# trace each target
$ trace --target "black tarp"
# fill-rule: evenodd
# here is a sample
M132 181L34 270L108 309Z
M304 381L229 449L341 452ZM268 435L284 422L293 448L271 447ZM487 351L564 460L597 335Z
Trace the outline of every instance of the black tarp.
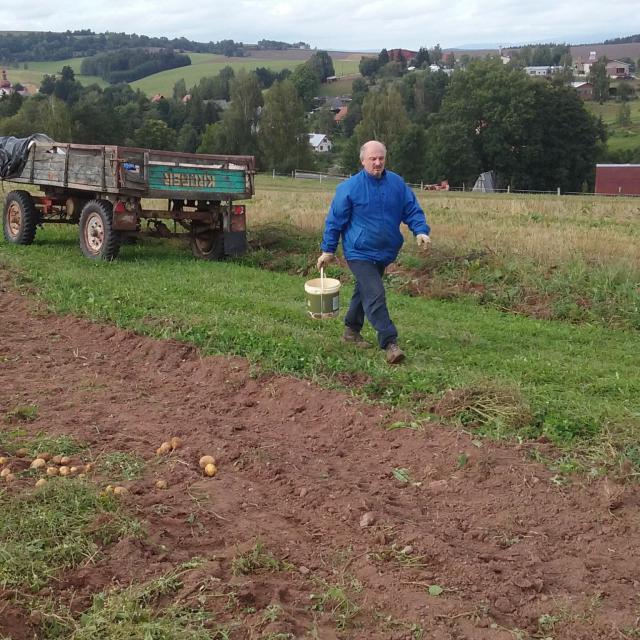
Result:
M37 133L25 138L17 138L10 136L0 137L0 178L4 179L8 179L16 177L20 175L27 161L29 153L30 146L32 142L41 143L54 143L54 141L46 135L41 133Z

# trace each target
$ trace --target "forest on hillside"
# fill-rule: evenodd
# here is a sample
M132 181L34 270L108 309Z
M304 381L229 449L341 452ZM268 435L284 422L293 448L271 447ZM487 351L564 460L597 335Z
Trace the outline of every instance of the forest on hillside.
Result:
M0 33L0 62L4 64L34 61L61 60L77 57L89 57L101 53L129 49L154 48L201 53L221 54L230 57L241 57L245 55L246 47L242 42L234 42L231 38L209 43L193 41L183 37L177 38L157 37L119 32L96 33L87 29L61 32L15 32L5 31ZM283 42L262 39L256 47L260 49L310 48L308 44L300 42L290 44Z

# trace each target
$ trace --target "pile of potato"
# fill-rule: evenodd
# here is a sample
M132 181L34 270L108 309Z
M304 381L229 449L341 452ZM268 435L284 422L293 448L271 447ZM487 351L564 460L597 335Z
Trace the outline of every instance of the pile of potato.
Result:
M43 472L49 477L56 476L72 476L83 477L94 469L93 463L83 464L73 464L73 460L69 456L61 455L52 455L47 452L39 452L32 460L29 466L30 469ZM0 477L4 479L7 484L13 482L16 478L8 457L0 456ZM27 457L28 453L26 449L19 449L15 454L17 458L23 459ZM37 487L44 485L46 482L46 478L39 478L36 482Z

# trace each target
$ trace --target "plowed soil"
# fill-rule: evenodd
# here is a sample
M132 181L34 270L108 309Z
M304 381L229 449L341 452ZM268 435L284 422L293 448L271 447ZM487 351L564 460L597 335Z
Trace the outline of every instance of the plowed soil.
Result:
M193 598L216 613L216 623L235 625L232 638L402 638L510 640L514 638L613 639L640 637L640 518L637 486L610 479L577 477L566 483L526 455L535 447L547 453L548 444L510 445L478 440L451 427L428 423L423 430L387 428L409 417L297 379L261 374L240 358L203 357L188 344L155 340L78 318L54 316L0 279L0 415L19 405L37 404L38 418L24 426L28 431L70 435L88 444L93 456L115 451L134 453L149 461L143 479L128 483L127 507L148 525L145 540L123 540L105 548L95 562L66 573L46 592L81 611L99 590L149 580L198 555L207 562L189 574L180 598ZM17 639L38 637L36 621L16 605L12 592L0 594L0 634ZM232 575L231 560L257 544L292 566L289 570ZM196 462L204 452L217 457L218 474L204 479ZM158 460L155 449L172 435L184 440L182 448ZM332 584L350 597L343 606L325 597ZM276 621L268 622L263 610L271 603L283 608ZM170 481L166 492L153 488L158 477Z

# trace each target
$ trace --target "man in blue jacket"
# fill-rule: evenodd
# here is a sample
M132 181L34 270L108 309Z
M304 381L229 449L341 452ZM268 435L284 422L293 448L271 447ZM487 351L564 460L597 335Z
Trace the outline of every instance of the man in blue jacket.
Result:
M364 347L369 345L360 334L366 317L377 332L379 347L385 350L387 362L392 365L401 362L406 356L397 344L398 334L388 312L382 276L387 266L395 260L403 244L400 224L405 223L416 237L418 245L425 248L430 244L430 228L415 195L400 176L385 169L386 149L382 143L374 140L364 143L359 153L363 169L338 186L326 220L321 246L322 252L316 263L319 270L333 261L340 238L346 261L356 280L355 288L345 319L343 341Z

